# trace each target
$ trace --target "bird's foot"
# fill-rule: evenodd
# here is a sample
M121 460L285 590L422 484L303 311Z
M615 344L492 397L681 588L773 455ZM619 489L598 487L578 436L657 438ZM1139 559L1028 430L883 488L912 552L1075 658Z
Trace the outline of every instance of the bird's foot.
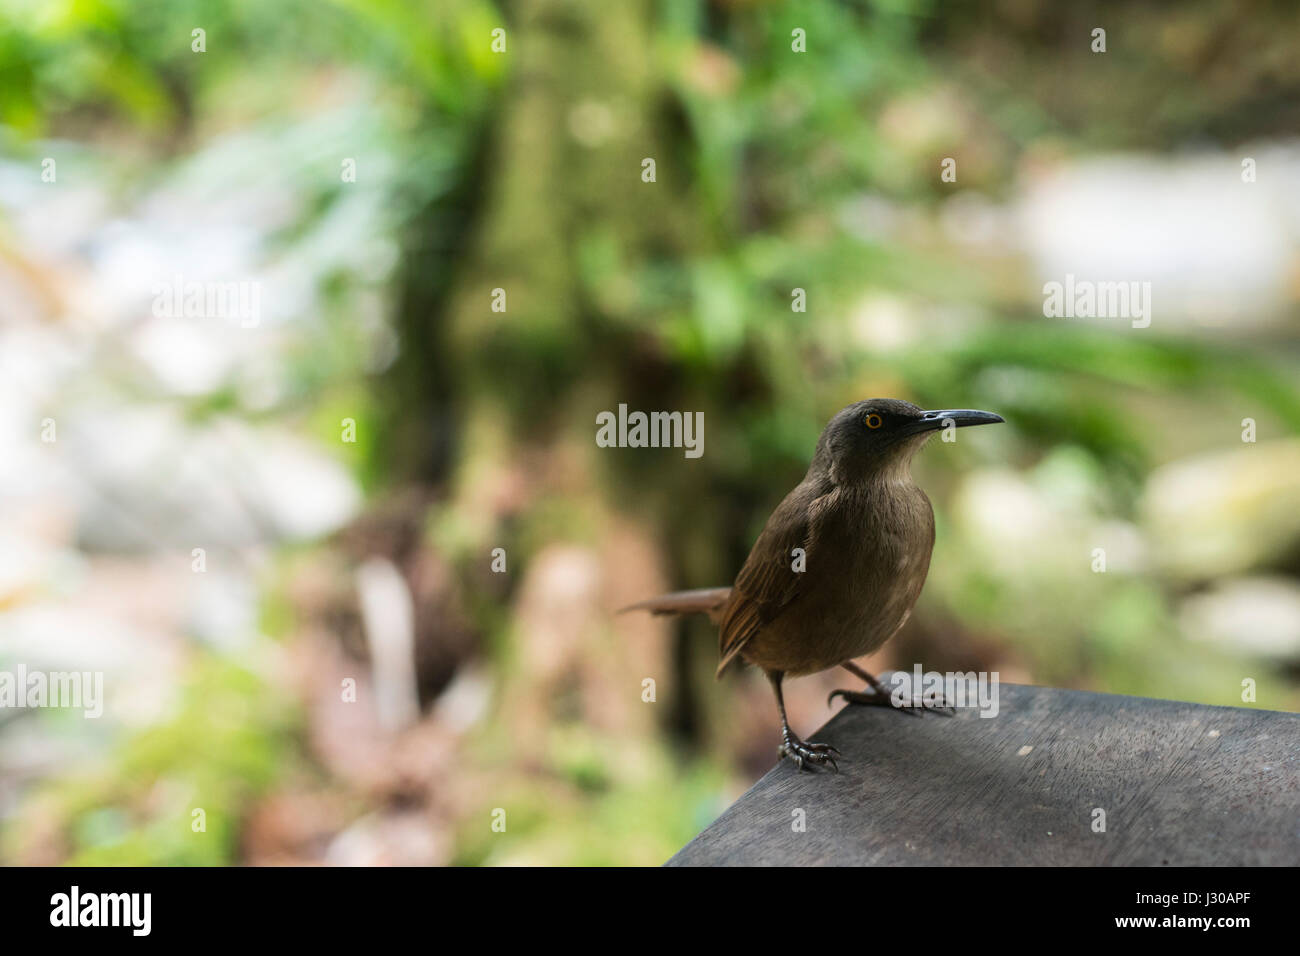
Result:
M838 695L850 705L892 707L900 712L913 716L918 716L927 711L943 716L951 717L955 715L955 709L943 699L927 701L921 698L904 699L898 702L882 686L881 689L861 692L843 689L838 689L831 692L827 701L828 707Z
M831 768L839 772L835 757L841 754L836 748L828 744L803 741L787 729L783 734L782 743L778 749L778 758L791 758L801 770L829 764Z

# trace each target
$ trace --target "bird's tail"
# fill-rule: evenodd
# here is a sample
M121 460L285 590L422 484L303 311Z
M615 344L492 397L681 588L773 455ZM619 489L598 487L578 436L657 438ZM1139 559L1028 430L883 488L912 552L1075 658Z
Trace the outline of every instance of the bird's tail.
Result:
M730 587L721 587L674 592L648 599L620 609L619 613L636 610L647 610L656 615L705 613L716 622L726 604L731 592Z

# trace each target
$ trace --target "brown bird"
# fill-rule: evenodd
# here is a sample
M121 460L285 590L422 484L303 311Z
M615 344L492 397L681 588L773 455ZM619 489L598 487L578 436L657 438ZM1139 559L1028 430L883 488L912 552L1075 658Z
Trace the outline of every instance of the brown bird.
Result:
M623 609L665 614L707 613L720 627L720 675L737 656L763 669L772 684L783 726L779 756L792 758L798 767L835 764L836 749L826 744L802 741L790 728L783 701L782 682L786 676L802 676L840 665L868 683L871 692L834 691L851 704L890 705L890 694L883 684L851 660L876 651L903 626L915 605L927 575L935 536L933 513L928 497L910 478L910 459L938 429L1004 422L998 414L970 409L925 411L904 400L872 399L851 404L835 415L823 431L807 474L770 516L733 586L670 593Z

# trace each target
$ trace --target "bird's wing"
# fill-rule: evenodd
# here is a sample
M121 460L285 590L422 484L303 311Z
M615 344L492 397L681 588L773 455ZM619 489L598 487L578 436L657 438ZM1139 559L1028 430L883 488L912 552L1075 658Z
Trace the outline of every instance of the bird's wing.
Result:
M750 639L765 625L781 613L797 596L805 574L793 569L795 547L804 549L806 562L811 560L830 493L814 497L804 488L795 488L772 514L754 546L732 589L730 599L723 611L720 624L720 661L717 671L718 677Z

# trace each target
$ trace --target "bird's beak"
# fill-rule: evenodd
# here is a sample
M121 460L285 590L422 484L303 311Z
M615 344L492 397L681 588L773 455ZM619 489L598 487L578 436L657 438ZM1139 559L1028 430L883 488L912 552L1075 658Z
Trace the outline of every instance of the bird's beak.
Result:
M947 423L952 422L954 427L962 427L1005 422L1003 418L997 414L985 411L966 409L928 410L919 418L905 426L903 430L905 434L916 434L948 427Z

